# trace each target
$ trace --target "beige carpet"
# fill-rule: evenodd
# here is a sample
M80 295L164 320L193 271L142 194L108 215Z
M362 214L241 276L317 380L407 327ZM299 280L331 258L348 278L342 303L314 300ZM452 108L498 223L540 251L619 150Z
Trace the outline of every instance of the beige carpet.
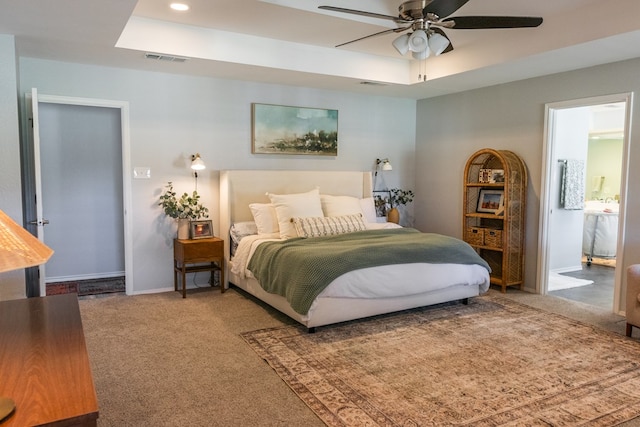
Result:
M491 295L475 299L467 306L456 304L428 310L419 310L321 329L315 334L309 334L299 326L287 326L259 330L242 334L246 341L328 426L440 426L445 425L612 426L640 415L640 342L497 296Z

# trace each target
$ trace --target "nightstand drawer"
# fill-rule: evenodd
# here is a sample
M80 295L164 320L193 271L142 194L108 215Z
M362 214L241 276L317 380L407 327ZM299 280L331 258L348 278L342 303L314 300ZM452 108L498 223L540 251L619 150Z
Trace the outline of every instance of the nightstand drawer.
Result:
M187 240L176 240L177 244L174 244L174 256L176 260L189 263L204 262L210 261L214 258L219 258L223 257L223 241L218 238L207 238L209 239Z

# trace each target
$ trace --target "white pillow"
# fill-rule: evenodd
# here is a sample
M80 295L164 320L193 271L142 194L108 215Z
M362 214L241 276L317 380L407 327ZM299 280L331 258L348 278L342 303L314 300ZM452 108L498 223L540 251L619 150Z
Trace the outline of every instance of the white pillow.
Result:
M292 221L293 217L323 217L323 213L318 188L305 193L281 195L271 193L267 193L276 211L281 238L286 239L292 238L298 236Z
M342 234L366 230L367 228L363 220L362 214L327 217L317 217L295 218L292 219L294 226L299 237L318 237Z
M324 213L324 216L331 217L349 215L363 214L359 198L348 196L340 196L324 195L324 194L320 196L322 205L322 209Z
M370 223L377 223L377 218L376 211L373 197L369 197L367 198L359 199L360 204L362 212L364 216L365 222Z
M279 233L279 228L276 210L274 204L260 203L251 203L249 206L256 224L258 234L266 234Z

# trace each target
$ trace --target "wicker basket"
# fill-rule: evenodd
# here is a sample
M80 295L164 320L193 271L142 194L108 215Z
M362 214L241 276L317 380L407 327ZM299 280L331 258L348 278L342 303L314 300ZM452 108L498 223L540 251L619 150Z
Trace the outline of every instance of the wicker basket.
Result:
M485 229L481 227L468 227L466 231L466 242L472 245L481 246L484 244L484 233Z
M502 248L503 244L503 231L498 229L486 229L484 232L484 245L489 247Z

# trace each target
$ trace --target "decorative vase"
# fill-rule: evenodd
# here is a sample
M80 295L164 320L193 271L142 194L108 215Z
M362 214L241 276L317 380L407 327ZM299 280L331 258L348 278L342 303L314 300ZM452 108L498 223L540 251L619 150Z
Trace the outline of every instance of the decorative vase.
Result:
M178 225L177 238L180 239L189 239L189 231L190 233L189 227L190 223L189 219L178 219Z
M387 221L390 222L397 224L399 223L400 215L398 209L394 207L390 209L387 213Z

